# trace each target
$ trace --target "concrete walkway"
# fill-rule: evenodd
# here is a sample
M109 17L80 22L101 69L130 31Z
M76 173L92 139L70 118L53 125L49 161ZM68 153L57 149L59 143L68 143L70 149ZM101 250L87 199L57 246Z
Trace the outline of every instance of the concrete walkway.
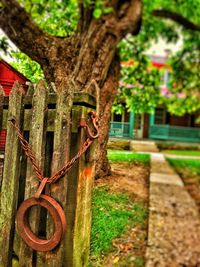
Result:
M169 165L161 153L152 153L151 156L150 192L150 208L149 221L148 244L146 255L146 267L176 267L180 266L191 267L196 267L200 266L200 222L198 209L194 201L184 187L182 180L180 178Z

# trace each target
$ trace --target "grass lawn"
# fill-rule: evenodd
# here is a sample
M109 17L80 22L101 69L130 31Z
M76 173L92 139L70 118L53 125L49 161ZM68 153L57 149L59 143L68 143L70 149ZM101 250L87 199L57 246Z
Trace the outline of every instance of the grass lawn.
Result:
M177 159L167 158L168 162L180 173L186 172L184 173L189 174L191 175L194 176L200 175L200 160L196 159Z
M150 160L150 155L148 154L144 154L136 153L131 151L115 150L108 150L108 157L110 161L133 161L135 163L149 164Z
M162 153L166 154L170 154L184 156L200 156L200 151L196 150L163 150Z
M111 251L112 247L112 240L115 238L120 236L125 230L128 225L134 226L139 224L139 225L143 226L147 217L147 210L142 203L134 202L130 200L128 195L120 193L115 193L107 192L106 188L98 188L94 190L92 216L93 214L91 237L91 258L95 260L95 265L89 265L92 266L102 266L100 265L102 258L102 256Z
M96 187L93 192L92 207L92 219L91 242L91 250L90 259L88 267L105 267L104 262L106 257L116 249L113 245L113 240L125 234L126 235L128 230L128 237L129 235L129 231L128 229L136 227L145 229L147 221L148 214L146 205L142 202L133 200L133 199L128 193L116 192L111 191L108 184L100 187ZM133 162L133 164L148 164L151 156L144 154L139 154L127 151L108 150L108 156L111 161L119 162ZM145 263L143 256L137 255L133 262L135 267L143 267ZM112 266L130 266L123 262L117 263Z

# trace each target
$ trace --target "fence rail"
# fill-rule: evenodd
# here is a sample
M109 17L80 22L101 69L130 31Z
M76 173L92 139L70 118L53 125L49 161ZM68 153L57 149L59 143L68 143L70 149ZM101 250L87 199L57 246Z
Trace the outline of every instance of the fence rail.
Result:
M110 122L110 130L109 134L112 138L112 136L119 137L130 137L130 123L126 122L122 123L123 122Z
M150 126L149 133L149 138L155 139L166 140L170 140L188 142L199 142L200 140L200 128L186 127L175 126L165 125L152 125L154 126Z

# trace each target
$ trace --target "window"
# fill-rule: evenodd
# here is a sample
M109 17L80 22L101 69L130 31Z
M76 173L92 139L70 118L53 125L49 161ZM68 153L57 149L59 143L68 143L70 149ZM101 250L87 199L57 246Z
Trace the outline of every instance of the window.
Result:
M118 114L114 113L113 116L113 121L118 122L122 122L122 114Z
M155 124L166 124L166 113L165 109L161 107L162 108L156 108L155 113Z
M112 115L112 121L117 122L129 122L130 116L130 111L129 113L128 109L125 109L122 114L118 114L114 113Z

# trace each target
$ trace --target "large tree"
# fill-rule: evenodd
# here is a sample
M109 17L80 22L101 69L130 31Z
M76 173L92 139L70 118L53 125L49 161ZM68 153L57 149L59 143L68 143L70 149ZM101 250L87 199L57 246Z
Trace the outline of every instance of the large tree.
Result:
M65 90L71 106L74 91L84 91L93 92L100 88L99 114L100 118L100 132L98 153L97 176L98 177L109 172L106 156L106 146L108 138L109 123L112 104L117 93L120 65L120 60L118 54L118 44L127 34L136 35L139 33L142 23L142 17L145 25L140 35L145 43L152 37L156 39L155 28L164 35L163 28L164 23L162 18L172 20L188 29L196 32L200 32L200 27L198 24L198 11L196 17L193 12L192 22L189 18L191 9L195 12L198 8L199 0L186 2L181 0L165 1L165 2L157 0L144 2L144 14L142 0L78 0L65 1L27 0L0 0L0 26L21 51L40 64L48 83L53 84L58 93ZM55 12L56 8L59 12Z

